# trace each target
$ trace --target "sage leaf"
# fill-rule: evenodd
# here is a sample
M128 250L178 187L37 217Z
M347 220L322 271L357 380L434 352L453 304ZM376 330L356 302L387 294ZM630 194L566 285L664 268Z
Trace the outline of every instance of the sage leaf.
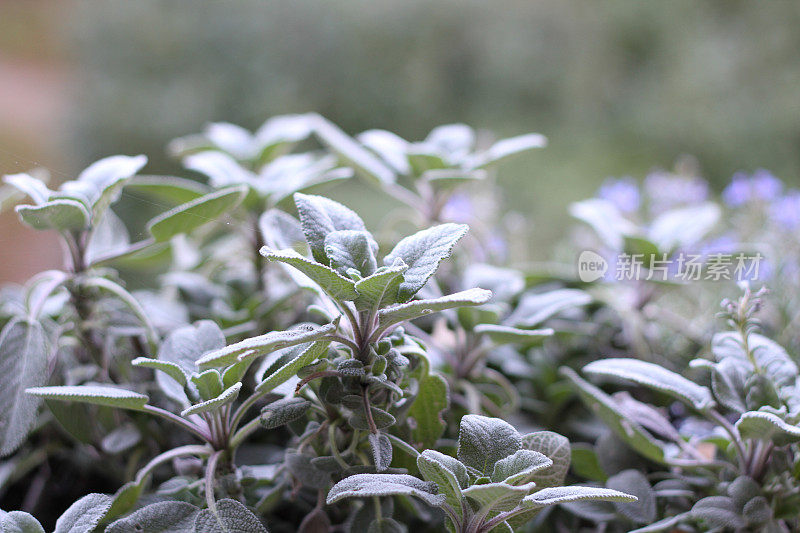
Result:
M554 330L550 328L531 330L521 329L508 326L489 324L479 324L474 329L475 333L487 335L494 343L509 343L527 345L533 344L539 342L543 338L553 336Z
M495 463L491 476L492 482L500 482L512 485L520 485L528 483L532 481L535 474L553 465L553 461L543 454L536 451L525 449L521 449Z
M302 229L311 250L312 255L317 262L326 265L330 264L325 250L325 240L328 234L341 230L348 230L366 232L366 227L362 219L353 211L339 203L321 196L296 193L294 197L301 223Z
M257 385L256 391L262 394L270 391L295 376L299 369L310 364L327 353L329 341L317 340L301 353L267 376Z
M138 533L142 532L155 533L195 533L195 521L201 510L190 503L179 501L163 501L148 505L136 511L130 515L109 525L104 533Z
M570 466L571 458L571 448L569 440L565 437L557 433L549 431L536 431L522 436L522 449L536 451L548 457L552 462L551 466L541 469L537 469L533 474L532 480L541 488L563 485L565 479Z
M751 439L772 442L777 446L783 446L788 444L800 442L800 426L789 424L773 413L762 411L750 411L742 414L735 425L743 439Z
M624 492L636 496L639 501L631 502L615 502L614 505L618 512L624 515L637 524L648 524L653 522L657 517L656 495L645 475L638 471L630 469L619 473L609 478L606 484L608 488Z
M436 483L439 493L445 495L447 503L461 515L462 490L469 485L469 477L466 466L456 459L434 450L426 449L417 458L417 465L421 475L427 481Z
M71 505L57 520L54 533L86 533L92 531L100 522L111 507L113 500L111 496L93 493L83 497Z
M485 475L490 475L496 463L521 449L522 438L513 426L500 419L471 414L462 417L459 430L457 456L461 462Z
M649 459L660 463L664 463L664 452L662 446L636 422L628 417L620 410L611 397L598 388L581 379L575 372L563 366L560 372L570 381L582 400L596 416L600 418L616 435L635 450Z
M587 292L577 289L559 289L542 293L526 293L521 299L516 309L505 321L508 325L528 327L533 327L563 311L591 303L592 298Z
M314 282L324 292L336 301L351 301L356 299L358 295L355 289L355 282L350 279L344 277L335 270L323 264L312 261L304 257L295 251L290 249L276 251L264 246L260 251L261 255L271 261L278 261L294 267Z
M267 429L273 429L289 423L303 416L311 406L311 402L302 398L296 397L291 397L275 401L267 405L261 410L260 421L261 425Z
M378 324L383 330L395 324L444 310L465 306L474 306L483 304L490 300L492 295L490 291L478 288L474 288L437 298L411 301L407 303L393 305L380 310L378 314Z
M196 516L195 527L196 532L211 533L267 533L266 529L257 517L241 503L232 499L223 499L216 502L216 513L208 508L203 510Z
M81 172L78 178L78 182L89 183L95 188L90 198L94 218L101 218L109 206L118 200L126 183L147 163L147 157L143 155L133 156L116 155L104 158L93 163Z
M437 487L435 483L427 482L406 474L357 474L348 477L334 485L330 490L327 497L327 504L332 504L346 498L355 497L363 498L378 496L392 496L396 495L417 497L429 505L434 506L439 506L443 504L446 496L437 494Z
M42 326L37 322L15 318L10 320L0 332L0 401L0 456L8 455L19 447L36 421L36 415L40 400L24 393L27 388L41 386L47 382L48 372L47 365L49 348Z
M382 433L370 433L368 438L372 452L374 464L378 472L381 472L389 468L392 460L393 451L391 442L387 436Z
M412 440L427 448L431 448L443 434L446 428L446 423L442 415L449 406L449 392L447 381L441 376L437 374L425 374L419 381L419 390L408 412L408 416L414 419L415 425L411 431Z
M533 488L536 484L532 483L519 486L500 482L494 482L490 483L473 485L467 488L462 491L463 495L476 502L481 508L480 513L497 512L508 511L516 507L520 502Z
M658 247L660 251L669 252L678 248L688 249L695 245L711 231L718 221L721 215L720 207L716 203L707 202L702 204L672 209L661 214L654 219L648 232L648 236Z
M47 202L53 192L46 185L43 181L32 176L26 173L18 173L20 174L6 175L3 178L3 182L10 185L31 198L36 205L40 205Z
M398 289L398 301L403 302L407 301L423 287L438 268L439 264L450 255L453 246L468 232L469 226L462 224L447 223L420 231L399 241L390 253L384 260L385 265L392 265L398 257L409 267L403 275L404 279Z
M332 323L321 326L313 326L301 327L285 331L276 331L241 341L208 353L197 360L197 365L201 368L229 366L239 360L239 357L253 358L284 348L316 340L336 330L336 324Z
M52 229L60 231L81 230L89 226L91 215L86 207L80 201L68 199L55 199L36 206L26 205L18 205L15 209L22 221L29 226L38 230L48 230Z
M378 246L371 234L366 231L348 230L337 230L327 234L324 239L324 251L330 262L331 268L344 275L351 269L358 271L363 276L368 276L374 273L377 267L376 255L378 250Z
M717 528L722 529L735 530L739 530L744 528L746 524L738 509L731 498L720 496L708 496L696 502L690 512L691 517L702 522L707 527L713 529Z
M36 397L47 399L84 403L134 410L142 410L149 399L146 395L116 387L96 385L83 385L81 386L59 386L27 388L25 392Z
M345 164L352 167L361 175L379 184L394 183L395 175L391 168L383 163L375 156L344 132L337 126L320 115L312 114L313 126L313 131L322 143L338 154Z
M480 154L471 162L471 166L478 168L494 163L509 156L533 149L538 148L544 148L547 144L547 138L540 134L534 133L530 133L500 140L495 143L485 152Z
M178 206L154 218L147 223L147 230L157 242L164 242L176 235L187 233L205 224L213 221L237 206L244 199L247 189L243 186L234 186L215 191Z
M187 417L194 414L206 413L215 411L222 407L235 401L243 384L241 383L236 383L224 391L217 397L192 406L182 411L180 416Z
M25 512L19 511L13 511L3 514L0 513L0 532L5 533L45 533L44 529L38 521L31 515Z
M635 496L611 489L575 485L570 486L544 488L522 499L521 506L524 508L531 508L535 509L558 504L587 500L622 502L634 502L638 500Z
M403 279L403 273L409 268L399 257L392 266L382 267L372 274L357 281L354 287L358 295L354 302L358 310L368 310L374 312L385 306L397 303L396 297L399 286Z
M641 360L626 358L610 358L591 362L583 368L583 372L590 375L617 379L638 384L667 394L701 411L712 408L715 404L710 390L658 365Z
M636 233L636 226L624 217L616 206L608 200L594 198L574 203L569 208L570 215L590 226L610 249L614 251L622 251L624 244L624 237Z

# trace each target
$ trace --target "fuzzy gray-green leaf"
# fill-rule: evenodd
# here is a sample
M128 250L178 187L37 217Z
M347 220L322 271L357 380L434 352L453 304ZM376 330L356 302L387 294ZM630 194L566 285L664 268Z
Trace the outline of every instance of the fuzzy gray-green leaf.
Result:
M271 261L278 261L294 267L314 282L327 294L336 301L346 300L351 301L358 297L353 280L344 277L332 268L304 257L295 251L290 249L275 251L267 247L263 247L260 252L264 257Z
M0 405L0 456L8 455L16 449L24 440L28 432L36 421L36 413L40 402L38 398L25 394L26 388L44 385L47 381L48 343L40 323L19 319L11 319L0 333Z
M426 482L412 476L404 474L358 474L348 477L339 482L330 489L326 500L329 505L346 498L356 497L363 498L377 496L392 496L396 495L417 497L432 506L440 506L445 500L445 496L437 494L437 485L431 482Z
M469 485L469 477L466 466L455 458L443 454L437 451L428 449L422 452L417 458L418 469L425 480L436 483L439 493L445 495L448 504L460 513L461 508L462 490Z
M275 401L269 404L262 409L260 417L260 424L267 429L273 429L282 426L303 416L311 406L311 402L302 398L296 397L291 397Z
M773 413L762 411L751 411L743 413L735 425L743 439L748 439L761 440L773 443L778 446L783 446L788 444L800 442L800 426L789 424Z
M0 533L46 533L38 520L28 513L20 511L14 511L4 514L0 513Z
M256 516L241 503L232 499L223 499L216 502L216 513L209 509L204 509L197 515L195 523L195 530L199 533L267 533L267 531Z
M379 327L385 328L395 324L444 310L465 306L472 306L484 304L492 297L491 291L478 288L471 289L433 299L417 300L402 304L398 304L387 307L378 312Z
M557 433L549 431L536 431L522 436L522 448L526 450L532 450L543 454L552 461L552 466L536 471L531 479L541 488L562 485L570 466L571 460L571 448L569 440L565 437Z
M652 460L660 463L664 463L664 451L661 445L635 421L631 419L622 412L611 397L598 388L582 379L573 371L568 368L561 368L561 374L567 377L587 407L607 425L619 437L639 453Z
M577 289L558 289L542 293L526 293L521 299L516 309L506 320L506 324L513 326L533 327L563 311L589 304L593 299L587 292Z
M295 376L301 368L310 364L327 353L329 341L317 340L295 358L289 361L269 375L265 377L256 387L256 391L262 394L271 390Z
M93 531L103 518L113 503L113 497L107 495L94 493L83 497L74 503L61 515L57 521L54 533L85 533Z
M207 223L214 221L238 205L244 198L248 188L244 186L234 186L215 191L178 206L156 217L147 223L147 229L157 242L164 242L176 235L187 233Z
M459 431L457 457L461 462L485 475L489 475L493 472L494 464L521 449L522 437L513 426L501 419L469 414L462 417Z
M474 501L480 506L482 510L491 510L495 512L502 511L507 511L515 508L526 495L534 488L535 484L531 483L523 485L514 485L502 482L494 482L490 483L473 485L462 491L463 495Z
M242 383L236 383L224 391L217 397L192 406L182 411L181 416L187 417L193 414L212 412L217 410L223 406L231 403L235 401L242 386Z
M325 239L328 234L340 230L366 231L366 227L363 221L354 211L339 203L321 196L296 193L294 197L301 223L302 229L315 260L324 265L329 264L325 249Z
M715 403L710 390L658 365L641 360L626 358L612 358L594 361L583 367L583 372L591 375L617 379L634 383L663 392L701 411L713 407Z
M611 489L573 485L574 486L553 487L545 488L523 498L521 506L525 508L535 509L564 503L587 500L622 502L632 502L637 501L637 497Z
M624 515L637 524L645 524L652 523L657 517L656 495L648 480L642 472L632 469L621 472L609 478L605 486L609 488L631 494L637 497L639 501L631 502L618 502L614 504L618 512Z
M534 481L534 477L536 473L552 466L554 462L543 454L536 451L525 449L521 449L495 463L491 477L492 482L501 482L513 485L520 485Z
M397 302L396 296L398 288L403 279L403 273L409 268L399 257L392 266L383 267L376 272L355 282L355 289L358 295L354 303L359 310L374 310Z
M391 183L395 181L395 175L393 170L334 124L320 115L309 115L313 121L313 131L322 143L327 146L340 157L347 166L351 166L362 176L372 180L379 184Z
M453 247L467 233L469 226L462 224L447 223L435 226L418 232L401 240L384 260L384 264L389 265L393 264L396 258L402 259L409 267L404 274L404 280L398 288L398 301L403 302L407 301L422 288L438 268L441 261L450 256Z
M195 533L195 521L201 510L190 503L179 501L163 501L148 505L136 511L130 515L114 522L106 529L105 533L138 533L142 532L155 533Z
M499 344L504 343L513 344L528 345L541 342L541 340L554 334L554 329L548 328L531 330L523 329L507 326L491 324L479 324L474 329L475 333L487 335L493 342Z
M413 440L428 448L433 447L438 439L443 435L447 425L443 416L449 405L449 391L447 381L440 375L433 373L422 376L419 382L419 390L408 412L408 416L414 419L415 425L411 432Z
M368 276L374 273L377 267L376 255L378 251L378 245L370 233L366 231L348 230L337 230L327 234L324 239L324 251L330 262L330 267L345 276L350 268L357 271L363 276Z
M83 385L81 386L59 386L27 388L26 393L42 398L47 399L85 403L135 410L141 410L149 399L147 395L119 388L101 385Z
M378 472L385 471L391 464L393 454L393 450L391 442L387 436L383 433L370 433L368 437L373 457L374 464Z
M37 230L47 230L52 229L63 231L84 229L88 226L91 216L84 204L76 200L68 199L55 199L36 206L26 205L20 205L15 208L20 218L24 223Z
M253 358L284 348L316 340L336 330L336 324L332 323L320 326L297 327L299 328L283 331L274 331L261 336L253 337L211 352L197 360L197 365L202 368L228 366L235 363L241 355L247 358Z

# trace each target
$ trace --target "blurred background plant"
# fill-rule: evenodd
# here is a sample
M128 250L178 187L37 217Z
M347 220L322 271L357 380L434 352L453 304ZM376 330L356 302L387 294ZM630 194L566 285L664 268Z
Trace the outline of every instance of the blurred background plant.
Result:
M184 173L164 149L170 139L201 129L206 122L225 120L253 129L270 116L290 112L318 111L350 133L384 127L409 140L420 140L437 124L463 122L507 136L535 130L548 135L549 147L504 163L500 184L508 191L507 206L531 216L536 229L526 252L529 259L544 260L561 234L568 202L590 195L607 176L631 175L639 179L655 168L670 169L683 154L694 156L699 172L719 191L739 169L749 173L764 165L790 184L800 175L800 110L795 93L800 77L799 9L792 2L705 2L507 2L502 8L476 1L274 1L242 0L232 4L209 1L6 0L0 4L0 171L18 173L40 164L52 169L56 182L69 179L93 160L112 153L149 154L151 173ZM59 260L53 243L20 228L6 212L0 220L0 243L29 242L30 251L0 264L0 280L21 280ZM358 207L370 224L381 216L387 203L375 191L365 191ZM129 195L119 208L123 218L147 205ZM350 184L331 193L342 199L357 185Z

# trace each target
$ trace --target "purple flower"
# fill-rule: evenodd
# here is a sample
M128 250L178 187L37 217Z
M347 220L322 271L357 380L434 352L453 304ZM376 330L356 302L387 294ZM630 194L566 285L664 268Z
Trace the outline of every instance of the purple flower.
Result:
M730 184L723 190L722 197L725 203L732 207L738 207L743 205L752 201L768 201L777 198L781 193L783 186L782 182L771 173L763 169L758 169L749 178L744 172L738 172L734 174Z
M800 191L796 190L791 190L784 196L779 198L773 202L770 212L773 220L784 229L789 230L797 229L800 225Z
M489 253L496 257L501 258L507 257L508 251L508 244L505 238L497 232L492 232L486 244L487 249Z
M646 177L644 187L650 199L653 212L660 212L677 206L697 204L706 200L709 195L708 185L702 178L681 176L662 171L656 171L651 173Z
M609 201L615 205L620 211L628 213L638 210L640 205L640 194L638 185L634 179L630 177L625 177L620 179L609 178L604 181L597 193L598 197Z
M466 223L470 222L475 216L475 207L471 198L466 193L457 192L450 197L442 209L441 215L443 219L448 220L453 222Z
M764 169L757 169L752 176L752 181L753 193L756 198L760 200L771 200L776 198L781 194L783 187L783 183L771 173Z
M750 185L747 176L741 172L736 172L731 181L722 192L722 198L725 203L732 207L737 207L742 205L749 201L750 197Z

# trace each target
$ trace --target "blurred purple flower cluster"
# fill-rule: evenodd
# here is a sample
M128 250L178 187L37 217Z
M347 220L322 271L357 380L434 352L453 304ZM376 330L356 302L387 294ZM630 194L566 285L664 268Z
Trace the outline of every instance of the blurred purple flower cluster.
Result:
M770 201L774 200L781 194L783 187L782 182L767 170L759 169L749 176L742 172L735 173L731 182L722 192L722 198L725 203L732 207L739 207L751 202L760 201Z
M785 229L790 230L797 229L800 225L800 191L796 190L790 190L784 195L776 199L771 206L772 219L780 226Z
M653 213L659 213L678 206L696 204L706 201L709 196L709 190L708 183L702 178L679 175L660 170L652 172L645 178L644 187L650 202L650 208Z
M656 214L678 206L691 205L706 201L709 196L709 188L707 182L701 178L684 176L660 170L651 173L646 177L642 188L651 212ZM598 197L609 201L613 204L623 213L632 213L638 211L642 203L642 193L636 180L630 177L609 178L604 181L597 193Z
M624 177L619 179L611 178L606 179L598 191L597 195L598 197L609 201L624 213L630 213L638 210L641 202L640 194L637 182L631 177Z

